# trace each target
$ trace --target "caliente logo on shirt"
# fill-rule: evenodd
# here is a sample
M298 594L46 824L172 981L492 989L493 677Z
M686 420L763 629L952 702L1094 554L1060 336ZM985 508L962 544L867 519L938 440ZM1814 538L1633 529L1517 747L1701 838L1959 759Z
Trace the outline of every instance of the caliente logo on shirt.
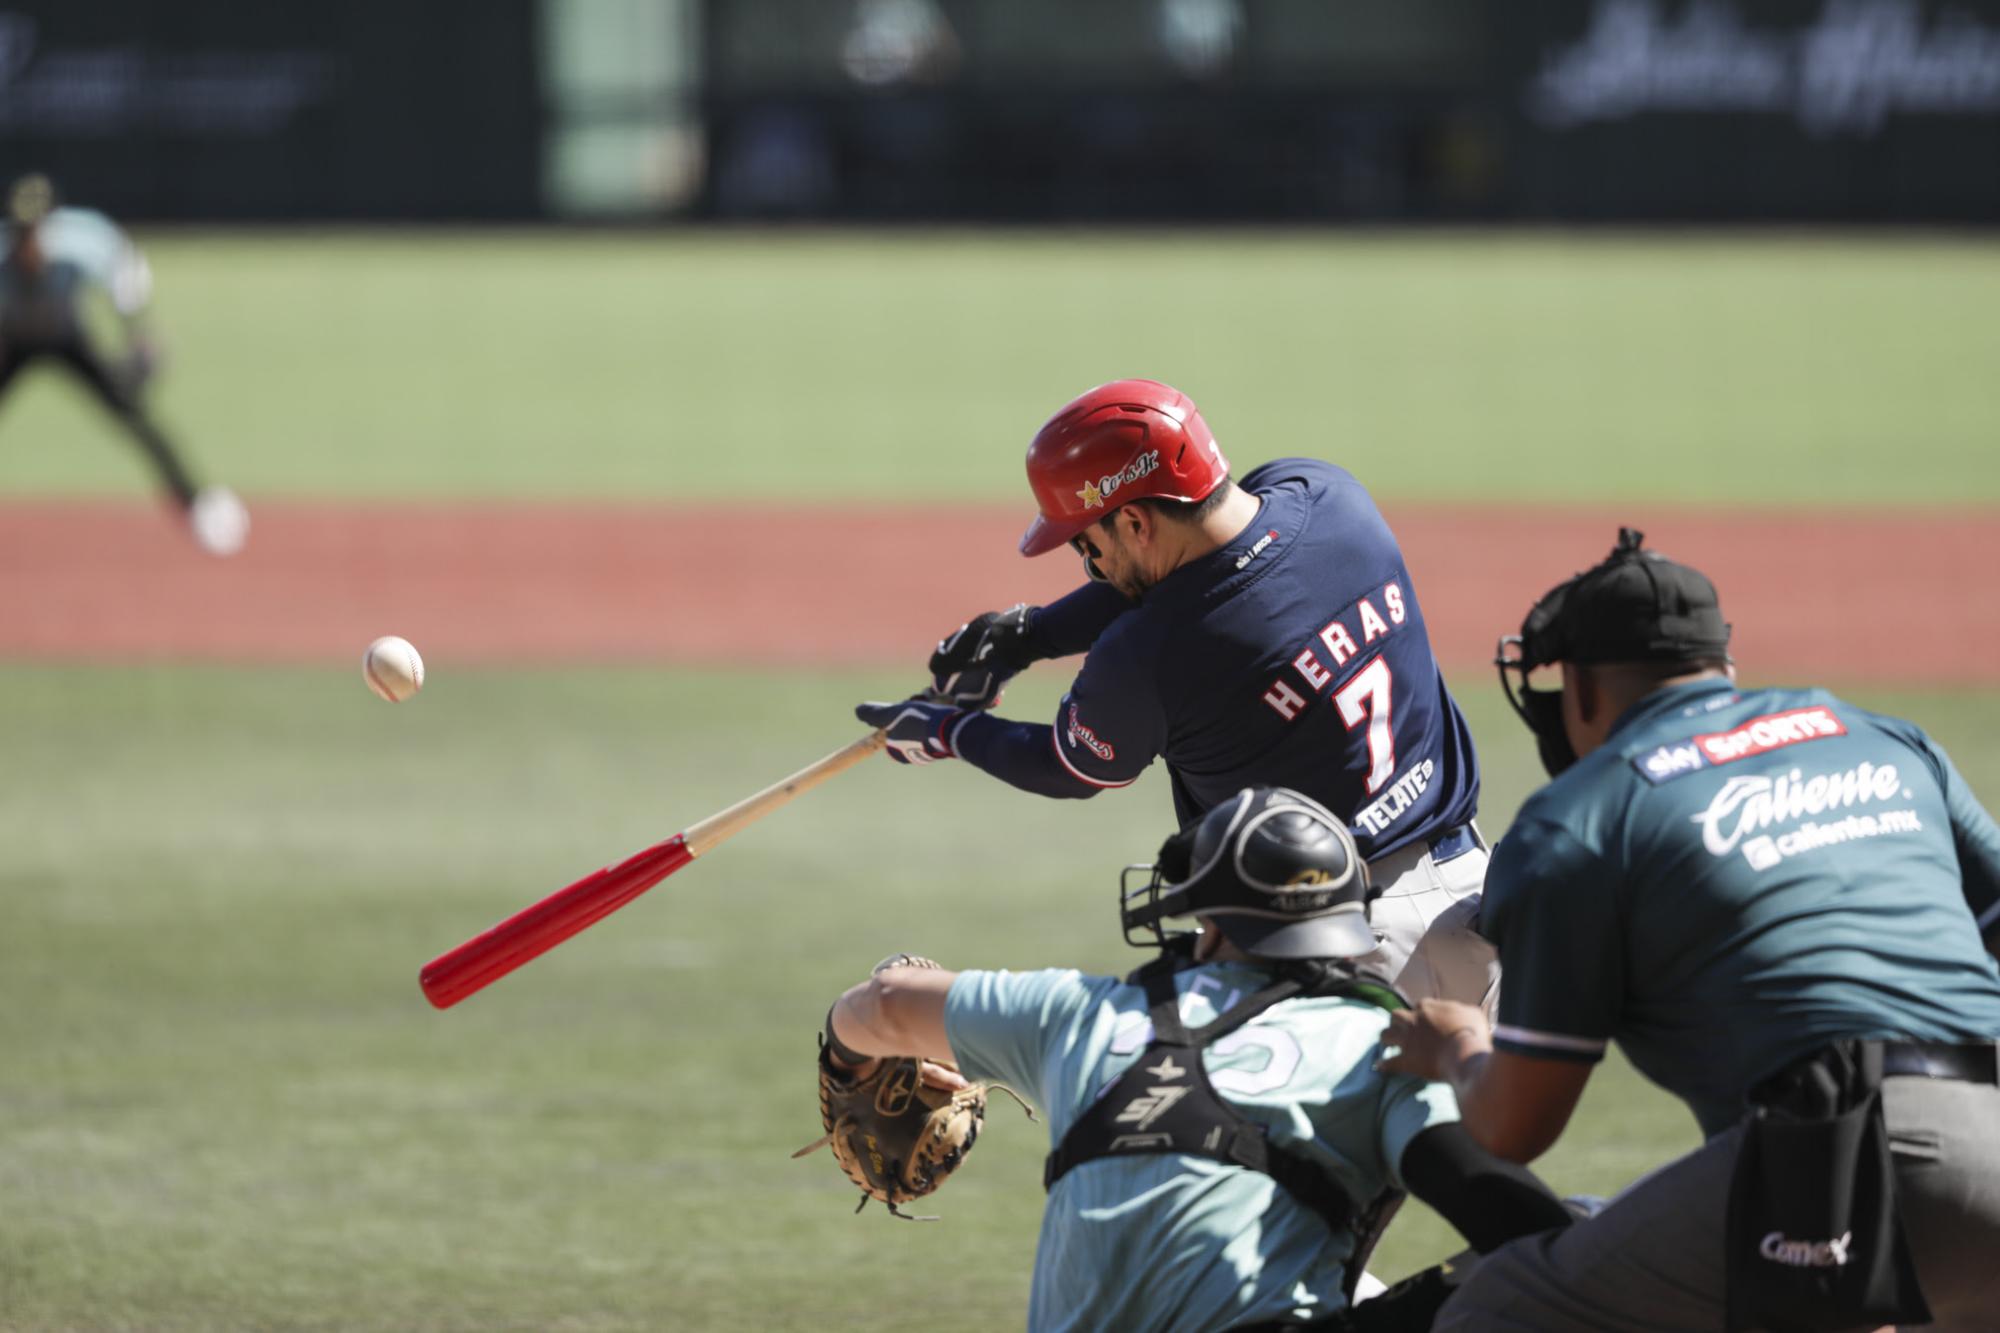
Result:
M1812 816L1893 799L1903 792L1896 766L1862 763L1843 771L1806 777L1798 767L1778 776L1738 776L1727 779L1703 811L1689 818L1702 829L1704 847L1715 857L1728 856L1750 837L1772 827L1792 824ZM1898 811L1880 820L1869 817L1826 825L1810 824L1779 839L1757 838L1743 848L1754 868L1765 869L1797 851L1879 833L1904 831L1903 824L1917 827L1914 811Z

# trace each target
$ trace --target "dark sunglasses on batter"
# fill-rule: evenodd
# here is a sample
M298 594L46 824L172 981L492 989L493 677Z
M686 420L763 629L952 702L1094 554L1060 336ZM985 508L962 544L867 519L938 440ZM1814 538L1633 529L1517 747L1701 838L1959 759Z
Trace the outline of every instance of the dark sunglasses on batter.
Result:
M1070 539L1069 544L1083 559L1088 578L1095 582L1109 582L1097 563L1102 557L1102 552L1087 534L1079 534Z

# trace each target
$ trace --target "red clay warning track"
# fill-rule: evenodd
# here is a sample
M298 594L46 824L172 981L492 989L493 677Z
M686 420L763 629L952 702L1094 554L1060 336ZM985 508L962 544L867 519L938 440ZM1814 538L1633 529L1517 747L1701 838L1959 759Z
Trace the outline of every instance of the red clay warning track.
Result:
M659 663L724 666L917 665L941 632L974 611L1058 596L1078 580L1078 563L1062 552L1029 562L1014 553L1025 515L1018 507L973 507L926 514L900 507L851 507L255 502L250 547L231 561L203 556L168 510L146 503L85 501L0 503L0 661L349 663L380 633L413 640L433 664ZM1605 554L1621 519L1646 528L1651 544L1712 574L1736 628L1736 654L1749 679L1956 685L2000 684L2000 510L1766 513L1627 506L1622 510L1393 506L1388 507L1446 670L1485 668L1498 635L1513 630L1538 593Z

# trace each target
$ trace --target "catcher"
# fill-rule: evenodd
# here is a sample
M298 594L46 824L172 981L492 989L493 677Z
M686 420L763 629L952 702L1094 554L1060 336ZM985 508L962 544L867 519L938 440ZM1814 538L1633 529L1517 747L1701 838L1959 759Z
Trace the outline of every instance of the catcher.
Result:
M1448 1088L1378 1071L1382 1035L1401 996L1349 961L1374 950L1368 873L1343 820L1287 788L1244 789L1168 840L1143 881L1120 886L1126 939L1160 955L1124 981L1063 970L954 972L899 955L840 997L829 1012L821 1056L821 1114L837 1157L869 1196L899 1205L940 1185L975 1141L986 1082L1015 1088L1047 1110L1054 1147L1043 1172L1048 1194L1032 1286L1029 1328L1238 1330L1342 1318L1372 1242L1406 1187L1434 1206L1481 1252L1514 1237L1567 1224L1570 1214L1530 1173L1480 1151L1463 1131ZM1200 932L1168 934L1164 920L1193 916ZM1411 1301L1434 1308L1442 1293L1415 1290ZM1358 1327L1424 1327L1417 1319Z

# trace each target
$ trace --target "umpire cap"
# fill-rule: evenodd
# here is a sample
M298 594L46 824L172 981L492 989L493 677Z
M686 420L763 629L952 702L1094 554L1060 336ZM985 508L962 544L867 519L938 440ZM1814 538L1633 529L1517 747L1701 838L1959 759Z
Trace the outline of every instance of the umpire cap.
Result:
M1727 658L1731 626L1723 620L1715 585L1701 572L1644 547L1644 533L1622 526L1616 544L1604 561L1557 586L1536 603L1524 621L1520 638L1520 664L1527 669L1559 662L1587 665L1620 662L1692 662Z
M1352 958L1374 952L1378 942L1368 923L1367 906L1374 896L1367 868L1345 823L1312 799L1287 788L1246 788L1167 840L1155 865L1129 868L1151 872L1148 883L1122 893L1121 911L1128 943L1165 943L1162 919L1198 915L1212 919L1228 940L1249 955L1272 959Z

